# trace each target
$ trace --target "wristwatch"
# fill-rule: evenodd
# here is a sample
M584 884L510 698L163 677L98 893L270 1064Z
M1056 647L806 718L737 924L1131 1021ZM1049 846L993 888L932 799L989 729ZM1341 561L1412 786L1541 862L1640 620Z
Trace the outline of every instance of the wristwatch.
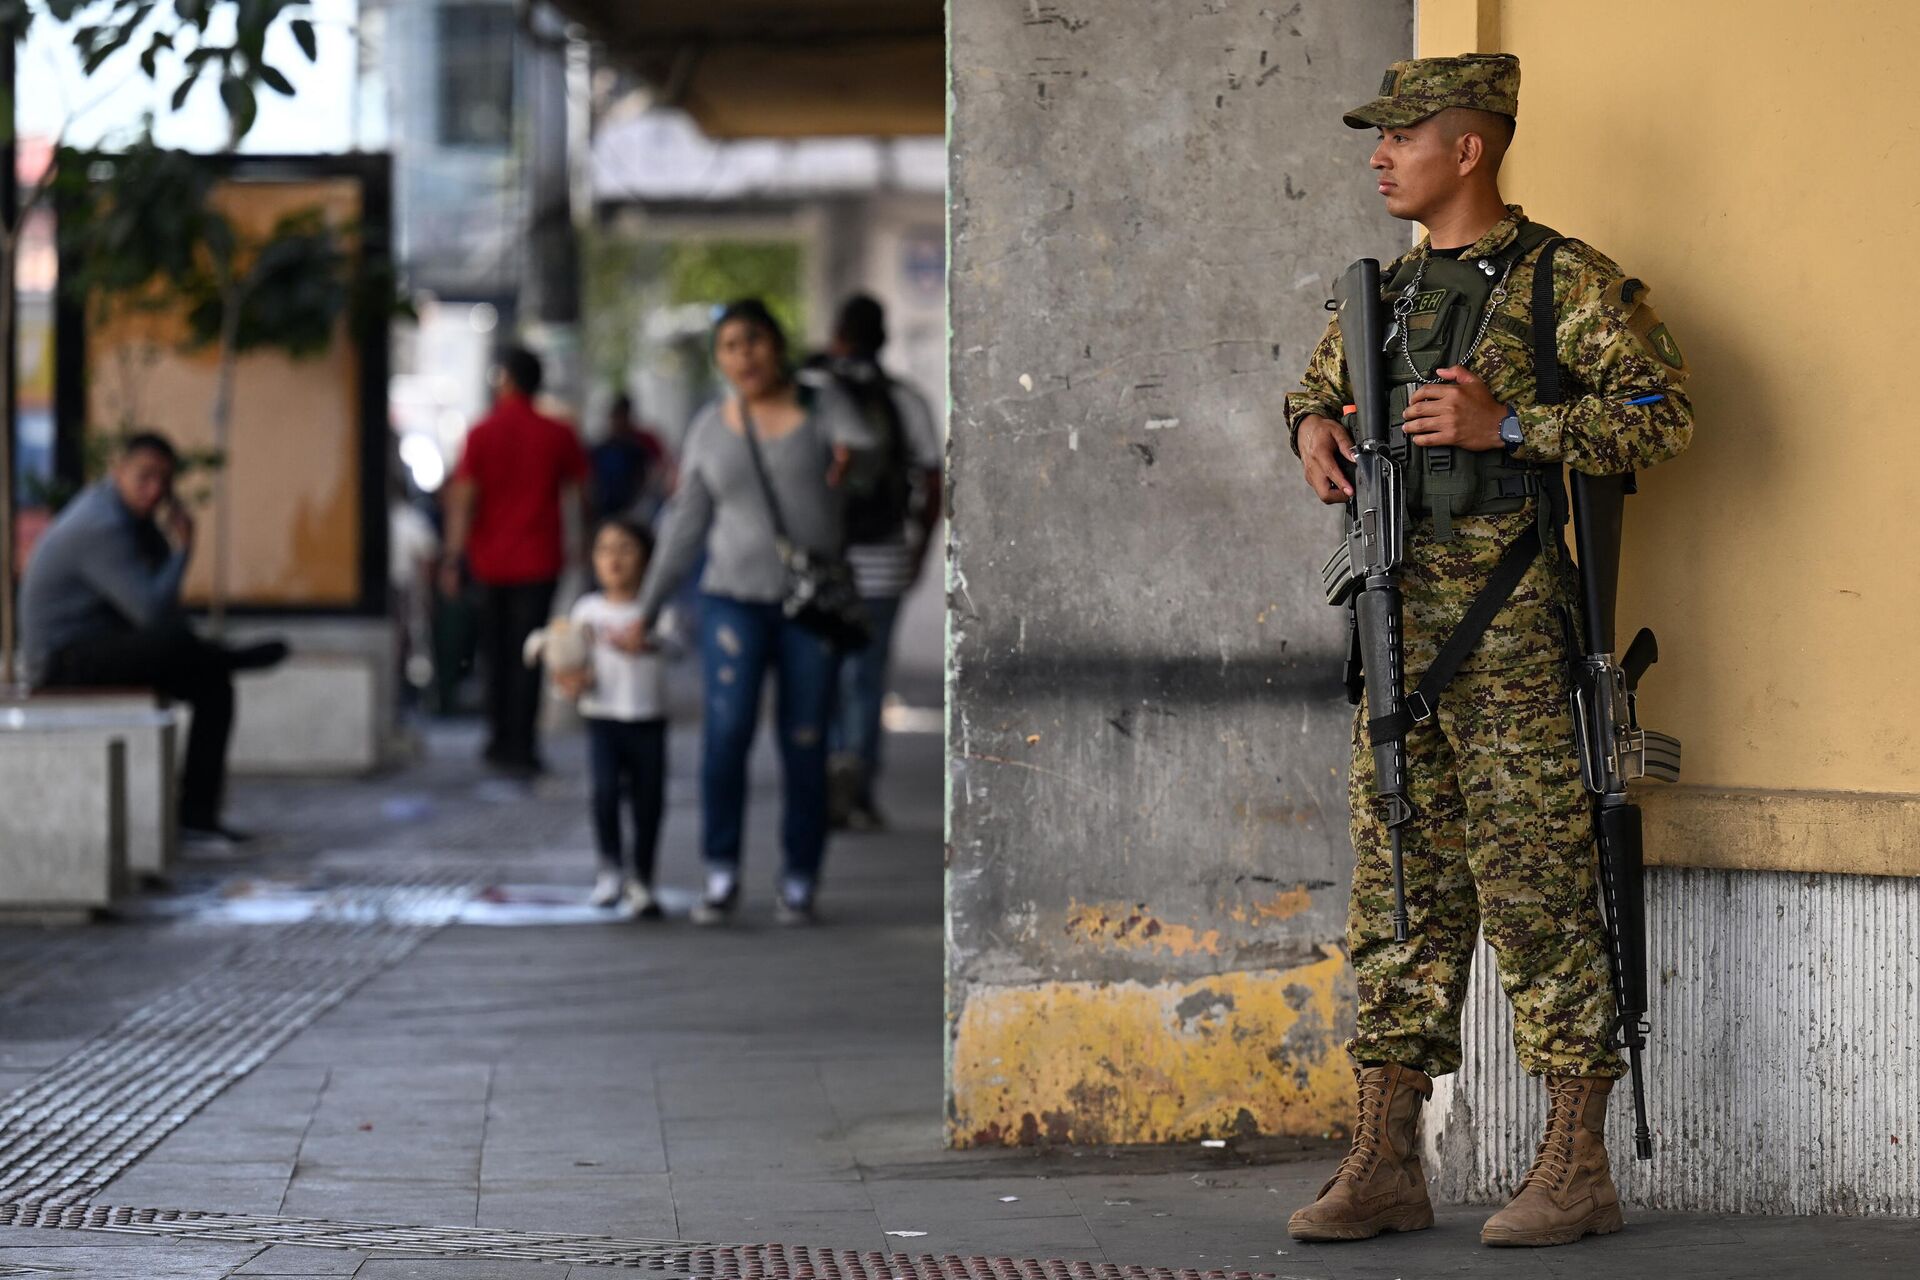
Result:
M1507 454L1511 455L1525 443L1520 421L1517 415L1511 408L1507 408L1505 415L1499 425L1499 436Z

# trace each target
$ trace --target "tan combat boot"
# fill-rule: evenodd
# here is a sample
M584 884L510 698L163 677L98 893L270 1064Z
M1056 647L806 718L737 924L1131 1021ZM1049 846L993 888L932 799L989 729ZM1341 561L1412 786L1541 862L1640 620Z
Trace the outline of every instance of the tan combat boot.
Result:
M1305 1241L1365 1240L1386 1231L1412 1231L1432 1227L1434 1219L1417 1147L1420 1107L1433 1091L1431 1078L1412 1068L1392 1064L1358 1069L1359 1109L1351 1149L1333 1178L1325 1184L1314 1202L1294 1212L1287 1227L1292 1238Z
M1572 1243L1589 1234L1605 1234L1620 1230L1624 1223L1604 1141L1604 1122L1612 1080L1596 1077L1547 1077L1550 1107L1545 1133L1534 1162L1514 1199L1485 1223L1481 1236L1483 1244L1494 1246L1546 1246Z

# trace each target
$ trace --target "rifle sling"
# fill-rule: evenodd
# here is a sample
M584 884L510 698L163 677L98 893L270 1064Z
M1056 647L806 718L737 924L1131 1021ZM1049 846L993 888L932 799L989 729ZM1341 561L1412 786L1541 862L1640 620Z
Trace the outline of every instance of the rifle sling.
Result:
M1537 523L1531 526L1506 549L1488 581L1484 584L1418 684L1394 714L1369 719L1367 727L1371 746L1402 739L1413 725L1431 718L1440 696L1518 586L1542 548Z
M1553 293L1553 263L1557 251L1565 241L1564 237L1555 236L1544 242L1535 263L1530 311L1536 385L1535 404L1554 405L1564 400L1563 375L1557 357L1557 317Z
M1402 739L1412 726L1431 718L1439 699L1469 654L1473 651L1544 546L1541 525L1554 514L1552 495L1543 490L1539 495L1544 516L1510 545L1421 680L1394 714L1369 720L1367 727L1371 746ZM1542 243L1535 263L1531 301L1531 334L1533 342L1537 405L1561 404L1567 391L1557 355L1557 317L1553 294L1553 261L1565 238L1552 234Z

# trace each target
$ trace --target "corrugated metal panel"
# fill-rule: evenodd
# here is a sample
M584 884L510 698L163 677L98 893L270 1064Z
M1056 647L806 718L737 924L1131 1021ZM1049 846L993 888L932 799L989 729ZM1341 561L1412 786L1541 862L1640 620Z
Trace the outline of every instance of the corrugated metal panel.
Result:
M1649 870L1649 960L1654 992L1647 1076L1656 1151L1651 1163L1631 1159L1631 1105L1623 1087L1610 1111L1609 1140L1622 1195L1647 1207L1733 1212L1920 1215L1920 879L1682 869ZM1482 941L1464 1015L1465 1059L1461 1073L1439 1082L1427 1120L1429 1156L1438 1194L1451 1201L1495 1202L1506 1198L1529 1162L1545 1116L1543 1089L1518 1071L1511 1044L1511 1012Z

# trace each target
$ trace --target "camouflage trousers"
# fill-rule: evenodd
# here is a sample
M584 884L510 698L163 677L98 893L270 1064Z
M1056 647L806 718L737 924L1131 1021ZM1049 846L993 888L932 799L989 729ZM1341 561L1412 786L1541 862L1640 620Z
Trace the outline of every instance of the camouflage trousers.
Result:
M1515 1047L1522 1066L1531 1074L1622 1076L1625 1064L1609 1046L1614 1007L1596 891L1596 865L1588 797L1581 783L1562 662L1547 661L1492 671L1462 671L1442 697L1433 720L1413 727L1407 739L1411 796L1418 814L1403 832L1403 859L1410 928L1406 944L1393 941L1390 840L1373 804L1374 761L1364 736L1365 706L1356 719L1350 786L1353 841L1357 856L1346 936L1359 990L1356 1031L1347 1048L1356 1061L1402 1063L1436 1076L1457 1070L1461 1060L1459 1016L1478 930L1484 930L1515 1013Z

